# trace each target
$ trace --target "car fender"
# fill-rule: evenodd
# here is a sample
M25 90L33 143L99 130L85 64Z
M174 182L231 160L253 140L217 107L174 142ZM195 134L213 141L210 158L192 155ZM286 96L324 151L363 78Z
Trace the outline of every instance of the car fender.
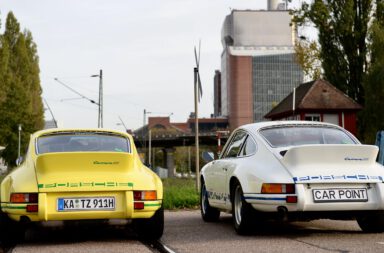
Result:
M261 188L263 183L294 183L292 175L289 173L276 156L267 149L260 146L255 154L249 157L239 158L244 160L236 168L229 177L229 183L232 177L237 178L241 185L244 193L261 193ZM256 165L255 161L259 161ZM230 187L230 183L228 186Z
M4 179L1 184L1 202L9 202L11 193L16 192L38 192L36 177L34 168L31 160L26 160L21 166L17 168L8 175Z

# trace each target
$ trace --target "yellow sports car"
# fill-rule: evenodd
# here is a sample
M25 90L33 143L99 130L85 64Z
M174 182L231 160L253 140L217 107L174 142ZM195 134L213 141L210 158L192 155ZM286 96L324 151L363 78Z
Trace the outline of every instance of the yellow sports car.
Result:
M138 235L144 239L159 239L163 233L164 216L162 204L163 194L162 182L156 174L142 164L131 136L125 133L102 129L51 129L36 132L31 136L28 150L24 160L17 168L4 178L1 184L1 204L0 223L2 240L23 238L25 226L34 222L61 221L69 223L73 221L87 220L106 221L120 219L132 224Z

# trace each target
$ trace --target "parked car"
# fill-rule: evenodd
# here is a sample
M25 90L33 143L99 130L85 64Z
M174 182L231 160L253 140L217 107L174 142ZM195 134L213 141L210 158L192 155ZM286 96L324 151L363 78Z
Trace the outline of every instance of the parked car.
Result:
M125 133L102 129L53 129L36 132L31 136L27 153L23 162L2 180L1 187L0 240L19 240L23 238L25 227L31 224L52 221L63 221L63 224L69 224L73 221L79 222L89 220L97 221L122 220L126 223L132 222L138 234L145 239L157 239L161 237L163 232L164 217L162 204L163 194L162 182L158 176L142 164L131 136Z
M323 218L332 219L356 219L361 229L367 232L384 232L384 167L376 162L378 147L369 145L363 145L349 132L338 126L326 123L298 121L274 121L245 125L233 131L225 146L218 160L211 161L201 169L201 214L204 221L218 221L221 211L232 212L234 228L240 235L249 232L256 223L271 219L277 219L291 221L304 221Z

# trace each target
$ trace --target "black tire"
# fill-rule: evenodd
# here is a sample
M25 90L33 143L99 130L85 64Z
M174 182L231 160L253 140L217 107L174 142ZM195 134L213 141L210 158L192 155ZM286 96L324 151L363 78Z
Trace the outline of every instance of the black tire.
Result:
M376 213L375 213L359 217L356 218L358 224L362 230L363 232L370 233L379 233L384 232L384 212L378 212Z
M24 239L25 233L25 229L23 225L19 222L13 220L9 218L7 214L1 212L0 215L0 241L3 246L8 247L9 247L23 241Z
M152 217L148 219L137 219L133 220L134 229L139 237L144 240L156 240L160 239L163 234L164 226L164 211L163 207L159 208Z
M243 191L241 186L237 181L232 188L231 194L232 206L232 218L234 227L236 232L241 235L245 235L249 233L252 227L253 222L254 210L252 206L244 200Z
M213 222L218 221L218 220L220 216L220 212L219 210L215 208L210 206L208 199L208 193L206 190L206 188L204 180L201 181L200 201L200 207L202 219L207 222Z

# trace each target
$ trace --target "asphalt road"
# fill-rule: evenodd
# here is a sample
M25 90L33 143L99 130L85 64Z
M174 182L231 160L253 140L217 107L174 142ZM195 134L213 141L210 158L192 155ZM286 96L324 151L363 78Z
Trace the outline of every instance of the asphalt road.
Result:
M231 216L227 214L223 215L218 223L206 223L202 221L199 211L166 211L165 216L165 231L161 241L166 246L176 253L197 252L219 253L232 252L350 252L384 252L384 234L368 234L362 233L355 221L340 221L322 220L310 222L299 222L284 224L271 222L262 227L256 228L253 234L246 236L240 236L236 234L232 226ZM159 251L140 242L132 231L121 228L92 228L80 229L76 228L67 230L59 229L35 229L27 231L26 240L7 251L14 253L22 253L29 252L38 253L53 252L57 253L64 252L135 252L142 253Z
M321 220L309 222L298 222L285 224L269 222L263 227L256 228L253 234L246 236L240 236L236 234L232 226L231 215L224 214L218 223L206 223L201 220L199 211L192 211L188 212L176 212L167 214L166 230L162 240L166 245L176 252L207 252L211 253L238 252L322 252L384 252L384 234L363 234L355 221L343 221Z

